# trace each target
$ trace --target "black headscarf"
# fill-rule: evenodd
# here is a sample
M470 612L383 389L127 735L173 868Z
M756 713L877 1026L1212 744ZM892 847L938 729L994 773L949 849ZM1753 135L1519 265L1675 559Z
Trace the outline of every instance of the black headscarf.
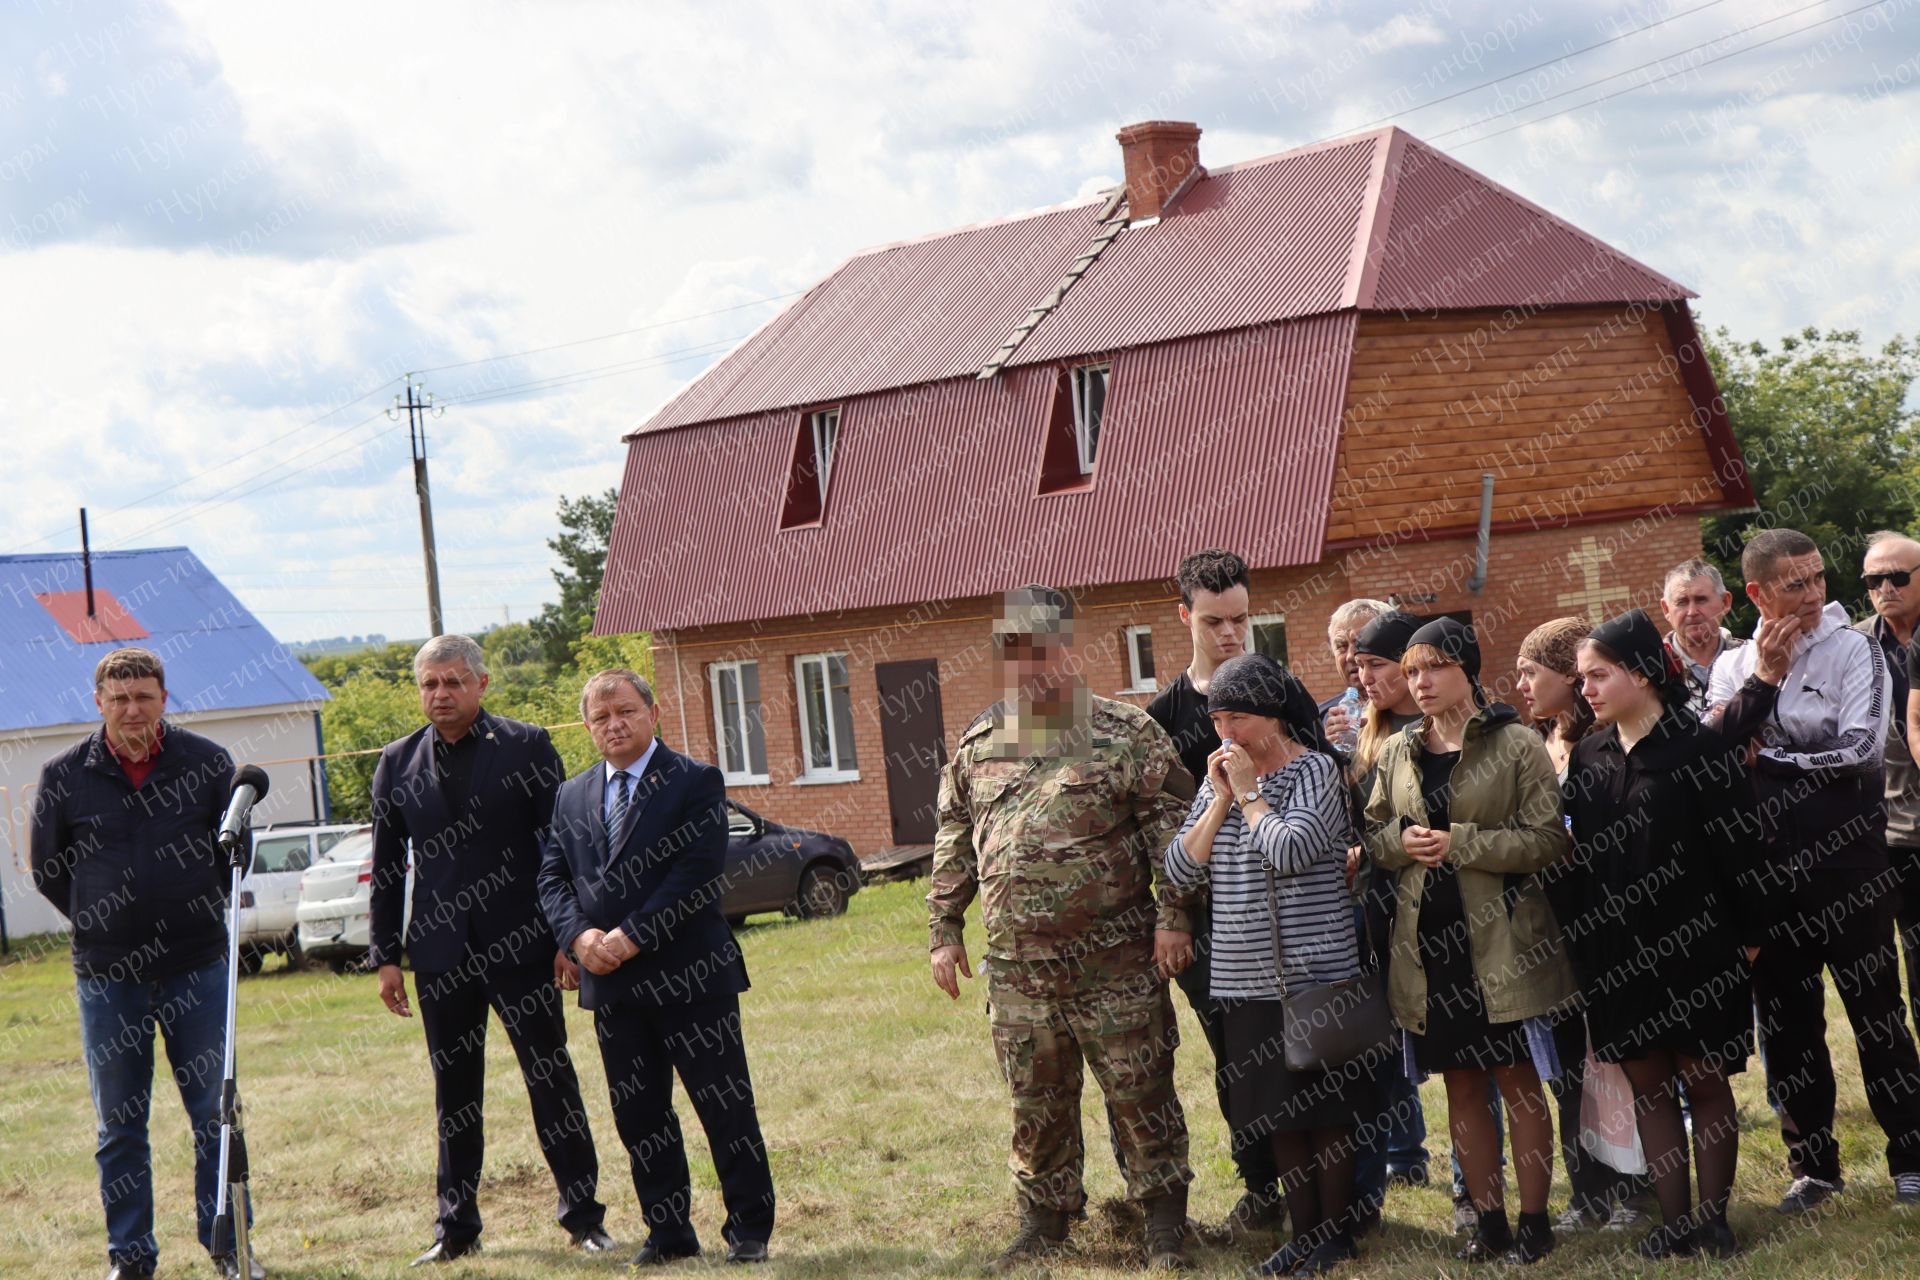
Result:
M1408 639L1407 648L1422 645L1430 645L1463 668L1470 681L1477 687L1482 660L1475 629L1470 625L1448 616L1441 616L1421 625Z
M1356 635L1354 652L1395 662L1400 660L1409 644L1411 638L1423 625L1422 619L1408 612L1397 610L1376 617Z
M1276 719L1295 742L1338 759L1321 723L1317 704L1295 675L1263 654L1247 653L1230 659L1215 670L1208 688L1207 711L1236 711Z
M1669 705L1686 700L1686 669L1679 658L1666 643L1658 627L1643 610L1636 608L1622 613L1594 628L1587 638L1616 657L1622 666L1646 678L1660 694L1663 702Z

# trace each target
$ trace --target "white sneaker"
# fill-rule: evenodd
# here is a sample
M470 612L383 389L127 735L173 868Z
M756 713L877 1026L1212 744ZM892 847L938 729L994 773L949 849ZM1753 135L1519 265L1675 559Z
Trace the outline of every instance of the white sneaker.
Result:
M1636 1227L1645 1221L1646 1216L1623 1201L1615 1204L1604 1229L1613 1232L1622 1232Z
M1903 1173L1894 1175L1893 1181L1895 1190L1894 1207L1903 1210L1920 1205L1920 1173Z

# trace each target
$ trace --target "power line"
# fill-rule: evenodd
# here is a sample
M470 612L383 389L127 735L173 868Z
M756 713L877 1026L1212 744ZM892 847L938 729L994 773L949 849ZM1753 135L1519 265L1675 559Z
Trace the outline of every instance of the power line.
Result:
M515 394L524 390L545 390L595 380L600 376L608 376L671 364L683 358L715 354L741 341L745 335L739 335L689 347L591 368L553 375L520 383L463 394L457 393L440 402L446 405L471 404Z
M1502 118L1516 115L1519 111L1533 108L1574 94L1666 62L1745 34L1819 7L1823 4L1825 0L1815 0L1809 3L1744 27L1740 27L1681 50L1658 57L1614 73L1600 77L1518 107L1491 113L1469 122L1428 136L1426 140L1431 141L1461 133ZM1766 41L1760 42L1696 64L1688 70L1716 62L1740 52L1746 52L1822 24L1814 23L1809 26ZM1860 10L1855 9L1825 20L1830 22ZM1522 123L1534 123L1565 112L1557 112L1547 116L1539 117L1535 120ZM1861 8L1875 7L1886 0L1874 0ZM1672 73L1665 73L1648 84L1657 83L1658 79L1669 78ZM1606 96L1592 101L1605 101ZM1574 109L1591 103L1577 105ZM1491 133L1488 137L1500 135Z
M1633 29L1516 71L1505 74L1401 110L1320 140L1327 141L1352 133L1365 132L1385 123L1425 109L1584 54L1724 3L1726 0L1707 0L1707 2Z
M1676 75L1720 62L1805 33L1861 12L1884 5L1888 0L1873 1L1799 28L1714 57L1673 72L1665 72L1643 84L1631 86L1548 114L1523 121L1503 129L1461 142L1455 147L1462 147L1482 142L1614 99L1672 78ZM1807 5L1782 16L1790 16L1818 6Z
M797 296L806 290L794 290L690 315L652 322L648 324L606 334L521 351L496 354L471 360L413 370L417 375L469 367L481 364L539 354L607 340L727 313Z

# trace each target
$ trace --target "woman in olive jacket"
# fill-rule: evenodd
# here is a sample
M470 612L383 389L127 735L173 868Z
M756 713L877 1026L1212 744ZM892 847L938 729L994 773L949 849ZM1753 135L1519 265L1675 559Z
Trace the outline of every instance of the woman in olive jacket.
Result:
M1743 1069L1752 1049L1750 964L1767 929L1767 897L1752 851L1759 846L1758 833L1743 831L1754 808L1740 754L1693 718L1684 667L1646 615L1636 608L1596 628L1577 655L1585 694L1603 728L1574 746L1565 793L1577 850L1565 868L1570 899L1581 905L1564 920L1581 981L1594 1057L1623 1067L1635 1094L1637 1122L1664 1221L1640 1246L1654 1258L1705 1252L1726 1257L1737 1248L1724 1216L1738 1156L1738 1116L1728 1076ZM1692 1111L1692 1137L1701 1188L1698 1212L1691 1210L1687 1142L1677 1091L1683 1082Z
M1511 1253L1518 1261L1535 1262L1555 1246L1547 1213L1554 1131L1541 1080L1559 1073L1547 1016L1570 1002L1576 989L1555 916L1534 873L1563 857L1569 847L1555 771L1540 737L1506 704L1490 704L1477 681L1481 656L1472 629L1454 619L1441 617L1413 634L1402 664L1424 716L1382 749L1367 812L1369 854L1396 880L1397 904L1387 983L1395 1020L1407 1032L1414 1069L1445 1074L1450 1128L1480 1220L1463 1257L1476 1262ZM1495 1121L1487 1099L1490 1075L1507 1104L1522 1205L1517 1236L1507 1224Z

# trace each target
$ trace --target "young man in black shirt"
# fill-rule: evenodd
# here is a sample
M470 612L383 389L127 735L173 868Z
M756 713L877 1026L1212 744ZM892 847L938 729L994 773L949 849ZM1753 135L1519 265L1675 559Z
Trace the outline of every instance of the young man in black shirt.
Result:
M1153 699L1146 711L1171 735L1178 755L1197 786L1207 777L1207 758L1222 745L1207 711L1207 692L1213 672L1222 663L1246 651L1250 643L1249 570L1242 557L1229 551L1209 548L1185 557L1176 574L1182 597L1179 617L1192 636L1193 656L1189 666ZM1254 1231L1278 1230L1284 1212L1274 1188L1278 1175L1268 1143L1260 1139L1244 1142L1235 1134L1233 1158L1246 1190L1220 1230L1224 1238L1239 1239ZM1216 1090L1223 1117L1227 1117L1227 1082L1217 1069L1224 1051L1221 1013L1208 991L1210 913L1204 899L1194 910L1195 961L1176 977L1201 1025L1216 1063Z

